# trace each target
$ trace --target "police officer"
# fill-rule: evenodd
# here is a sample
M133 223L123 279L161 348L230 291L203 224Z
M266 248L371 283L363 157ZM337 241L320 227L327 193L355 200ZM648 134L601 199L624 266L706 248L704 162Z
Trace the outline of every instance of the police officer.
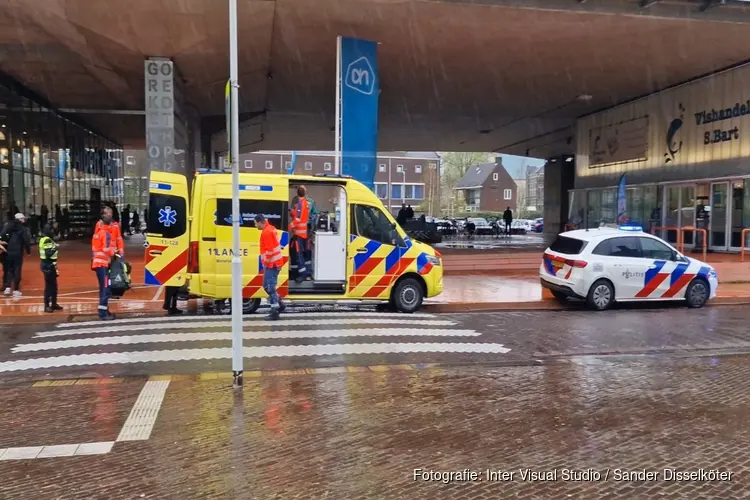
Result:
M59 250L59 245L54 241L53 237L57 228L55 220L51 220L42 230L42 236L39 242L40 262L45 284L44 293L45 312L50 313L64 309L57 303L58 285L57 281L59 274L58 264Z

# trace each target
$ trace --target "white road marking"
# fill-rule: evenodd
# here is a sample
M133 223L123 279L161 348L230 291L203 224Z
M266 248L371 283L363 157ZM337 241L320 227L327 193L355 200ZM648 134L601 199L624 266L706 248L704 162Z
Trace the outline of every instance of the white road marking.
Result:
M164 285L161 285L157 290L152 300L153 301L157 301L159 298L164 289Z
M147 440L150 436L168 387L170 381L150 381L146 382L127 419L116 441L118 442L125 441Z
M104 324L99 321L98 328L70 329L62 329L35 333L34 337L41 338L104 333L174 329L229 328L230 322L211 320L209 321L185 321L154 325L126 325L118 326L117 322ZM454 326L455 322L447 320L410 320L406 314L399 318L379 318L375 317L368 319L360 318L323 320L301 319L283 319L273 322L273 326L317 326L340 325L353 325L394 324L404 326ZM245 320L244 325L250 327L258 327L266 323Z
M505 354L511 350L501 344L487 343L371 343L369 344L338 344L248 347L243 348L245 358L258 358L304 356L317 356L429 352L438 353L488 353ZM80 354L0 362L0 373L7 372L75 366L82 366L195 360L206 359L231 359L231 347L209 348L134 352Z
M110 452L114 444L113 440L106 442L100 442L73 444L26 447L20 447L0 449L0 461L34 459L77 456L106 454Z
M101 337L82 338L24 344L20 344L12 348L12 353L30 352L107 345L124 345L150 343L203 341L231 341L231 331L218 331L216 332L196 332L130 335ZM248 340L294 338L331 338L354 337L406 336L465 337L478 336L482 334L474 330L454 329L381 328L369 329L362 328L358 329L322 330L300 330L256 331L244 332L243 339Z
M427 313L417 313L409 314L362 311L333 312L322 311L320 312L302 312L294 314L295 318L303 316L313 318L334 318L338 317L359 318L365 317L370 318L423 318L427 319L437 317L433 314ZM231 316L212 316L177 317L150 317L130 318L117 320L116 324L150 323L148 324L161 323L196 321L231 322ZM70 329L88 326L93 326L102 327L102 321L90 321L84 322L61 323L54 326L57 328L62 329ZM264 316L259 314L244 315L244 320L264 320Z

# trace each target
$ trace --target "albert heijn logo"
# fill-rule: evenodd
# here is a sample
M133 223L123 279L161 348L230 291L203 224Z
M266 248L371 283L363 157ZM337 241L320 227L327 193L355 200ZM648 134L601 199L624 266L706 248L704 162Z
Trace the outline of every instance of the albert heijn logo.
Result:
M372 66L367 57L362 56L349 64L346 71L345 80L345 85L350 88L366 95L372 95L375 89L375 74Z

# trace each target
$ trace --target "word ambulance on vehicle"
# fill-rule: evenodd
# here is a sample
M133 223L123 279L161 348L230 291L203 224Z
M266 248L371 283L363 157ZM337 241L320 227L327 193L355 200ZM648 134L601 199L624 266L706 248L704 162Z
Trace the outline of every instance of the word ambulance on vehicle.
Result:
M586 230L577 230L561 233L549 248L545 251L539 273L542 286L550 290L557 299L565 302L569 298L585 300L589 307L598 310L607 309L616 302L637 301L662 301L683 300L691 307L701 307L709 300L716 296L718 285L717 273L712 266L682 254L660 238L643 232L641 227L625 225L617 228L604 227Z
M267 295L262 288L263 268L259 251L259 232L254 225L254 216L260 212L279 231L283 264L278 281L278 295L293 300L317 302L347 300L388 301L392 308L405 312L413 312L420 308L424 298L437 296L443 290L443 273L441 255L430 246L410 239L371 190L359 182L346 176L305 176L242 173L240 177L240 234L243 269L243 294L246 312L254 312ZM146 284L186 287L190 295L218 299L231 298L232 221L231 196L232 190L231 175L223 173L196 173L190 196L186 177L178 174L153 171L150 178L149 214L145 266ZM318 212L311 234L313 279L309 281L296 280L296 266L288 228L290 207L300 185L304 185Z

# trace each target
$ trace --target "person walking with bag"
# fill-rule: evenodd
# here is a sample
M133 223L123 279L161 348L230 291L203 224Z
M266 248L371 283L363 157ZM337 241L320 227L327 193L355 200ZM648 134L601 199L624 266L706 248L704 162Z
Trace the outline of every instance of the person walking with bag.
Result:
M99 300L98 311L100 319L104 321L116 319L114 315L109 312L108 304L111 295L109 279L109 270L112 259L116 256L122 257L124 253L124 245L119 224L113 220L113 210L109 207L103 207L101 219L96 225L92 239L92 269L96 274L99 287Z
M24 253L28 255L31 253L31 240L29 232L25 225L26 221L26 217L21 213L16 213L13 220L8 223L0 233L0 239L6 242L5 258L4 267L5 271L3 280L4 290L4 296L10 296L12 292L13 298L19 298L23 295L20 290Z
M59 269L58 268L59 246L53 239L56 229L56 224L53 219L49 224L45 225L42 231L42 236L39 242L40 262L45 284L44 293L45 313L52 313L63 309L57 302Z

